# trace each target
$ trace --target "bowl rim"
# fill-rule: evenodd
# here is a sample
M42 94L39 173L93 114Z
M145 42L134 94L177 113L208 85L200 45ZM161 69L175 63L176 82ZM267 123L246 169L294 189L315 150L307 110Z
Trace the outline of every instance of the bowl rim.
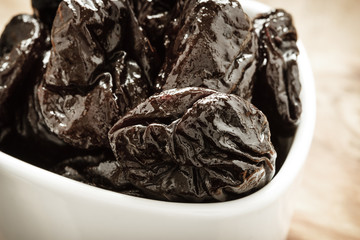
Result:
M27 182L38 185L44 188L60 194L64 194L87 199L115 206L122 206L128 209L132 208L149 212L168 214L205 216L211 214L211 216L220 217L242 214L262 209L269 205L285 192L295 180L304 166L314 133L316 117L316 100L314 79L310 63L305 49L300 39L297 44L300 52L298 59L300 78L302 89L300 96L302 102L303 110L298 128L295 134L293 143L286 159L282 167L272 180L265 186L257 191L245 197L238 199L224 202L208 203L189 203L169 202L130 196L88 185L56 174L41 168L29 164L0 151L0 174L10 174ZM244 9L251 9L247 11L256 11L263 12L268 11L272 8L264 4L254 1L239 0Z

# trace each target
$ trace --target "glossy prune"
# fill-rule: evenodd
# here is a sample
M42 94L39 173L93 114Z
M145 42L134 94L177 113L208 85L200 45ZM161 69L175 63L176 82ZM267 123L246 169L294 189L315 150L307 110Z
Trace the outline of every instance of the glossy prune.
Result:
M152 96L132 110L117 122L109 133L109 139L114 153L119 163L119 167L128 181L152 198L174 201L191 201L195 202L214 201L224 201L246 195L265 185L274 176L276 153L271 143L268 123L265 116L250 103L235 95L216 92L208 89L196 88L187 88L169 90Z
M297 33L290 14L281 9L276 9L269 13L260 15L254 19L254 24L259 40L260 64L254 89L253 103L265 113L268 118L273 131L277 131L278 134L285 135L291 135L296 128L302 111L302 107L300 99L301 83L300 85L299 74L297 59L299 52L297 45Z
M0 136L0 140L5 137L6 133L10 131L9 124L13 126L14 114L21 104L25 101L29 87L34 85L35 80L31 73L38 62L44 51L44 46L46 46L46 32L45 32L42 24L35 18L29 15L17 15L7 25L1 36L0 43L0 125L1 131Z
M234 93L248 100L251 100L253 83L252 78L256 69L256 65L257 43L255 34L252 30L252 25L250 20L243 10L239 2L234 0L226 2L218 1L202 1L192 0L186 1L181 5L184 8L179 16L175 17L176 24L173 24L168 33L170 41L174 38L167 51L164 65L160 71L156 86L158 90L187 87L204 87L220 91L226 93Z
M119 1L87 2L80 0L74 0L60 3L58 14L55 19L52 31L52 46L50 58L44 80L38 89L40 107L46 123L50 130L66 142L74 146L85 149L103 147L108 147L107 132L115 121L127 111L148 97L151 92L149 80L146 76L146 72L141 66L141 61L145 61L147 54L136 54L135 48L139 51L145 47L138 45L143 41L140 28L131 32L127 31L128 25L137 23L130 20L133 14L126 1ZM128 39L138 39L132 42Z
M124 177L123 172L119 171L118 163L112 154L113 153L104 152L103 153L90 155L79 156L72 158L67 159L59 163L54 167L51 170L56 173L68 178L82 182L90 185L99 187L110 190L115 191L133 196L144 197L140 190L133 187Z
M40 103L41 112L44 117L46 123L50 130L60 137L60 138L74 146L83 148L102 147L108 145L107 137L107 133L112 125L120 115L119 108L113 93L113 79L110 73L104 73L98 76L97 85L85 95L78 93L64 93L60 92L55 89L53 90L41 84L38 89L38 95Z
M54 22L51 34L52 46L50 60L45 77L45 84L66 87L88 88L95 83L98 73L105 63L105 58L111 58L112 53L122 47L122 30L121 21L125 21L124 16L128 11L122 1L115 2L107 0L100 2L96 1L73 0L61 2L56 16Z

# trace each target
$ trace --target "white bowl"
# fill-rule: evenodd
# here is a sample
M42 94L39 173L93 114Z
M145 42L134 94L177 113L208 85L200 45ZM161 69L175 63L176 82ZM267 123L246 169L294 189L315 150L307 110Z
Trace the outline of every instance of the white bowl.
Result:
M246 197L228 202L200 204L174 203L138 198L101 189L77 182L33 166L0 152L0 238L5 240L20 239L52 240L61 239L122 239L126 240L139 239L173 240L198 239L214 240L239 239L285 239L290 225L294 200L294 194L299 182L300 173L306 159L313 135L315 122L315 92L312 71L303 45L299 42L300 55L298 60L302 87L301 99L303 106L301 121L292 146L284 165L271 182L258 191ZM243 0L241 2L245 11L252 17L257 13L267 11L271 8L257 2Z

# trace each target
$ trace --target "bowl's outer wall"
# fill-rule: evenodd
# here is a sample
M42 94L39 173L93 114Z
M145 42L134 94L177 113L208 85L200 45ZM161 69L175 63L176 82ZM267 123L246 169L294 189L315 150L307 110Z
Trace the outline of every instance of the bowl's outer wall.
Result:
M262 189L247 197L237 200L223 203L207 204L185 204L156 201L128 196L92 187L57 175L30 165L0 152L0 240L19 240L26 239L31 240L84 239L88 240L97 239L122 239L126 240L139 239L173 240L196 239L219 240L242 239L277 240L286 238L290 225L296 189L299 183L300 173L305 161L311 143L315 122L315 93L313 75L304 47L299 43L301 54L299 58L299 67L303 89L302 93L303 111L301 122L288 157L282 168L272 181ZM252 17L255 13L269 10L268 7L254 1L244 1L242 3L247 13Z

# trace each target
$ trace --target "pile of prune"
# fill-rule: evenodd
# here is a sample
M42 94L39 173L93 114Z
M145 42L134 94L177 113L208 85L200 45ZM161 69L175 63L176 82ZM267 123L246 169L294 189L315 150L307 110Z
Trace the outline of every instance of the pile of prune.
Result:
M278 171L286 157L301 116L300 86L297 59L297 34L290 14L280 8L250 19L237 0L68 0L32 0L34 15L17 15L9 22L0 38L0 150L27 162L72 179L109 190L140 197L177 202L210 202L237 199L256 191L268 183Z

